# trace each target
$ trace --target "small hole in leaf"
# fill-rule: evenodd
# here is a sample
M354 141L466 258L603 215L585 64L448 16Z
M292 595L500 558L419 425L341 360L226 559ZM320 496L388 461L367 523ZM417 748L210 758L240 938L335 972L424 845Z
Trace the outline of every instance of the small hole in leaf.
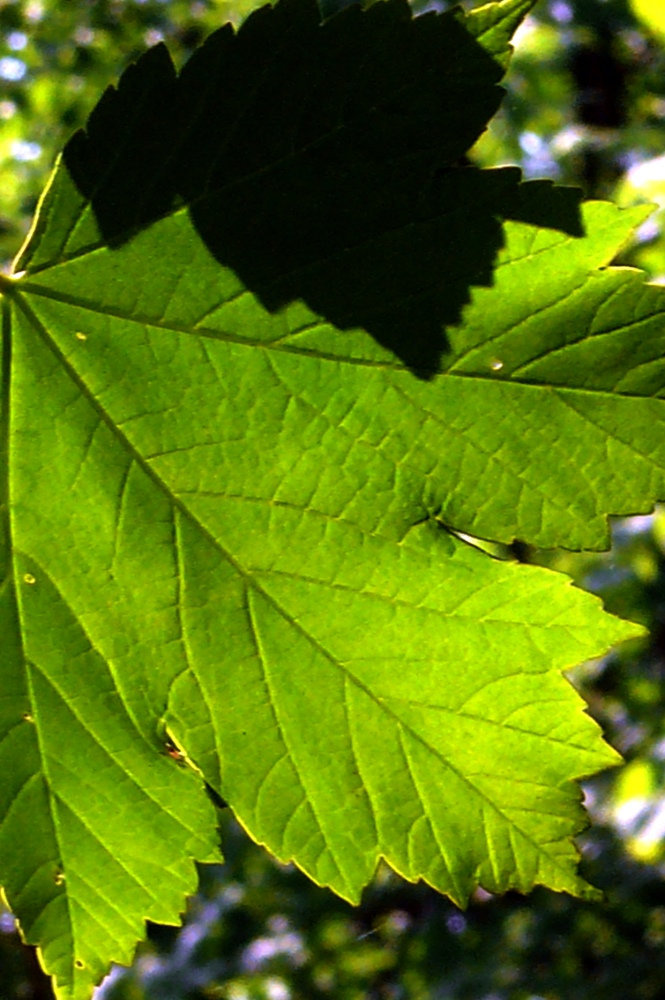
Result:
M36 578L30 573L25 573L23 579L26 584L32 585L36 583Z
M503 368L504 364L502 360L494 358L490 363L490 367L492 371L499 371Z
M85 968L85 964L82 960L78 959L76 959L74 963L76 969L83 969Z
M54 881L56 885L61 885L65 882L66 876L61 870L56 870L54 877Z
M34 718L33 717L29 712L25 712L22 717L24 721L32 723L34 722Z
M81 331L77 331L75 335L78 340L83 341L87 340L87 335Z

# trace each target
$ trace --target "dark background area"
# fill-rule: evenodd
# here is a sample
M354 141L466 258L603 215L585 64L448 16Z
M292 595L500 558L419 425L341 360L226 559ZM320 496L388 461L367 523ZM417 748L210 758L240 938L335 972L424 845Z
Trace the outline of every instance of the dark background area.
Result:
M342 1000L542 1000L646 1000L665 996L665 726L665 515L618 521L612 551L601 556L494 549L499 555L542 563L571 574L579 584L601 595L609 610L649 625L651 637L577 669L572 677L610 741L626 757L625 766L597 777L584 788L593 826L580 840L584 876L605 890L604 902L590 904L546 891L495 898L479 892L464 914L424 885L411 886L382 869L355 909L253 845L224 812L221 820L227 863L202 869L200 893L192 900L183 929L151 927L131 970L115 969L96 1000L316 1000L327 997ZM587 197L610 198L626 205L645 199L665 205L665 12L660 0L541 0L517 37L503 108L473 151L479 166L518 164L529 178L546 177L581 186ZM240 20L254 3L110 0L0 0L0 258L7 266L23 240L53 158L94 105L103 88L146 48L164 38L179 66L204 37L226 19ZM0 1000L49 1000L53 996L32 952L22 946L9 913L0 915ZM645 268L653 280L665 280L665 242L658 212L642 228L621 261Z

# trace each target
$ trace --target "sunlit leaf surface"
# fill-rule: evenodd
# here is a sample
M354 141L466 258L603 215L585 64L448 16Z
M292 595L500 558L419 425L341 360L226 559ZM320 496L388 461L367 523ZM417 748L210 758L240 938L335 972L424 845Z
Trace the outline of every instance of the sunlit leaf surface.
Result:
M506 0L464 19L459 12L412 19L406 5L395 0L320 23L314 4L288 1L214 35L177 78L162 46L131 67L64 150L12 279L3 278L3 673L0 805L0 878L29 942L38 944L62 998L84 1000L112 960L128 961L145 919L175 923L195 883L192 859L211 860L216 852L215 815L204 783L225 799L252 837L350 900L357 900L381 856L408 879L423 878L462 905L478 883L493 891L542 885L583 895L592 892L577 875L573 836L584 824L577 779L616 761L561 671L640 630L603 613L598 601L549 571L493 560L450 531L574 547L604 543L606 514L647 507L663 494L658 349L662 296L636 273L604 268L644 212L621 212L543 183L521 185L517 170L481 171L460 162L497 106L509 35L530 4ZM183 750L182 761L165 752L168 739Z

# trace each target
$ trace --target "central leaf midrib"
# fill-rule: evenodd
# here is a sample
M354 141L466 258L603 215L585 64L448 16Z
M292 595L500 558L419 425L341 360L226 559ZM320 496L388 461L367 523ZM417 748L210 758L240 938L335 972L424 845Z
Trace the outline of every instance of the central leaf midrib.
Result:
M15 292L24 292L75 307L97 315L166 330L173 333L230 343L243 347L296 355L300 357L311 357L317 360L363 368L373 368L407 374L410 370L402 363L348 356L283 343L284 335L279 336L277 343L204 327L193 328L174 322L108 307L102 308L78 296L32 282L28 277L13 283L12 291L17 299L23 298ZM629 399L636 402L645 401L665 402L662 397L608 389L553 382L529 381L501 375L491 372L463 372L452 368L434 373L434 380L461 379L516 387L529 391L544 391L553 389L568 393L600 397Z

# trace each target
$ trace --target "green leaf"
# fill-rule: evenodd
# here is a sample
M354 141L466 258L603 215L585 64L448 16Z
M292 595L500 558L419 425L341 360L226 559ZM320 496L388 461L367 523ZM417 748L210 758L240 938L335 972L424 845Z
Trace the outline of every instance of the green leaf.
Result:
M399 545L313 508L312 503L280 500L278 480L288 477L286 457L266 448L265 429L278 426L293 455L293 477L305 493L332 492L311 463L328 431L288 390L276 364L256 348L152 326L21 291L15 290L13 504L12 528L23 634L30 638L66 604L118 687L118 696L136 718L136 739L148 740L161 711L163 682L170 680L167 726L256 838L343 894L355 899L381 854L409 878L423 877L462 903L479 877L489 889L528 888L536 882L580 892L569 835L581 825L574 779L614 760L559 671L636 631L602 614L596 600L572 589L554 573L496 562L431 526L409 531ZM45 674L57 673L64 651L49 644L28 653ZM155 434L169 439L178 425L190 441L158 453ZM257 486L273 479L276 495L263 500ZM161 377L149 381L146 359ZM49 479L34 473L48 464Z
M116 90L108 90L91 116L86 131L74 135L54 176L34 234L16 267L33 271L104 243L115 247L165 214L185 227L191 223L217 261L234 272L272 316L289 303L305 302L339 330L365 329L421 375L431 377L445 344L443 325L457 321L472 284L490 283L493 262L503 239L500 220L520 177L516 169L483 172L460 168L459 161L481 133L500 101L499 81L508 51L508 33L526 10L525 0L509 0L495 17L476 24L481 42L466 30L459 12L413 19L404 0L378 4L364 12L353 5L321 27L314 0L291 0L253 14L236 35L228 25L210 38L176 77L166 50L160 45L127 71ZM576 198L558 198L560 225L567 231L579 231Z
M552 229L505 222L506 245L499 257L492 288L474 290L462 324L447 331L450 348L442 360L447 370L426 381L414 378L395 357L362 330L345 335L300 303L269 314L231 271L221 270L200 242L186 215L176 214L144 231L122 249L82 256L47 269L27 285L45 295L35 308L44 324L61 323L64 312L87 331L98 308L121 318L137 314L148 323L198 331L228 355L224 370L238 357L250 358L236 374L223 373L229 395L238 394L249 370L260 381L267 363L285 393L298 399L297 436L293 438L255 406L243 418L274 460L274 468L253 489L258 498L301 504L305 498L317 510L399 538L406 525L431 515L455 529L504 542L517 538L545 546L603 548L608 542L607 514L646 512L665 491L663 439L655 430L665 418L662 395L662 289L646 285L639 272L605 266L645 215L645 208L622 210L601 202L584 206L585 237L569 237ZM170 411L155 418L135 417L149 435L150 453L172 450L197 447L208 468L193 467L189 489L213 490L218 467L229 460L225 440L196 443L192 427ZM180 365L160 374L164 394L180 400L186 390ZM137 380L151 380L155 356L147 349L133 360ZM238 492L255 464L241 454L229 475ZM123 274L139 275L149 261L150 293L137 299L136 284L123 282ZM198 405L204 426L213 426L220 408L213 393ZM326 428L325 441L300 454L299 435L309 441L312 421ZM315 496L302 480L309 476L323 477ZM547 206L548 190L537 184L534 193ZM337 456L338 466L326 476L327 456ZM161 466L176 461L166 454L154 460ZM240 433L230 421L228 435ZM71 337L60 346L68 354Z
M440 515L463 530L499 539L526 538L540 545L602 549L610 545L606 515L648 512L665 493L665 455L661 431L665 417L663 356L665 295L661 287L646 284L642 273L631 269L605 267L651 210L643 206L623 211L607 203L588 203L582 212L586 237L579 239L515 224L507 225L507 245L500 255L491 292L478 289L459 329L450 334L452 349L448 374L462 376L475 386L480 378L497 384L483 394L483 403L475 405L474 443L494 453L482 472L503 483L483 510L472 511L472 504L483 502L480 492L448 500ZM469 388L457 395L461 407Z
M516 538L546 546L600 548L608 543L607 515L647 510L665 491L659 448L643 450L640 435L659 418L661 405L607 386L587 386L607 339L594 336L592 367L564 360L558 341L585 338L606 298L615 309L614 285L625 278L605 267L646 212L600 205L579 212L576 193L542 182L520 185L516 170L479 171L454 165L496 102L497 54L508 52L507 33L529 5L515 1L481 8L470 18L487 51L465 31L462 15L409 19L399 2L350 9L321 28L304 2L259 10L235 36L229 28L213 36L177 80L163 48L157 47L102 98L85 134L74 136L53 179L33 236L18 264L40 272L40 286L60 296L93 300L122 315L135 304L134 285L119 290L125 273L140 276L149 260L151 293L140 302L141 316L244 342L271 343L281 354L303 355L290 388L318 415L328 407L327 358L338 357L348 364L336 398L355 413L391 392L402 419L396 422L391 408L370 418L381 426L382 450L371 459L385 477L398 462L401 476L388 502L380 506L362 496L367 441L346 442L348 425L337 431L337 449L352 449L341 475L348 480L322 501L325 512L339 513L339 493L353 494L363 524L399 535L405 520L435 515L457 530L506 542ZM514 369L503 353L509 330L523 351L558 352L557 369ZM375 90L349 89L348 45L357 56L362 43L371 55L360 64ZM302 80L324 67L329 85L321 104L294 100L290 88L321 96ZM252 91L253 65L264 61L271 30L285 33L278 56ZM460 138L458 84L465 87L466 139ZM437 392L398 374L405 364L424 380L437 381ZM407 121L413 156L395 157L395 142L403 143ZM173 204L172 210L128 243L127 237ZM662 293L648 295L657 325ZM419 438L405 461L404 444L418 430ZM106 241L117 250L111 255L91 252ZM396 68L401 62L409 87L402 88ZM524 339L526 320L539 331ZM631 285L640 297L640 278L635 275ZM236 112L237 92L248 95ZM607 433L615 443L607 459ZM341 59L339 79L331 69Z
M243 667L217 673L225 648L224 632L210 645L203 615L195 611L186 616L192 631L193 669L173 686L171 726L212 779L221 761L221 789L252 836L284 860L293 859L313 878L355 902L381 856L407 879L423 878L463 906L479 880L488 890L527 889L538 883L583 894L589 890L574 872L577 853L567 837L580 824L579 793L570 780L617 761L594 737L594 726L558 670L631 633L631 629L606 617L553 574L499 564L426 526L396 546L336 523L294 511L259 510L253 513L251 534L245 522L226 530L224 540L246 585L242 643L236 610L228 612ZM212 587L220 569L214 562L196 592L224 596ZM226 705L223 719L208 706Z
M495 61L505 69L508 64L512 50L510 41L516 29L535 4L536 0L499 0L499 2L490 2L466 12L459 10L455 12L462 21L466 30L475 38Z
M31 516L22 505L22 494L33 492L29 483L15 491L7 480L16 470L11 453L23 452L31 480L48 492L48 477L54 487L51 503L64 503L56 484L58 451L67 447L64 439L43 455L15 424L5 474L2 614L4 659L1 725L0 850L3 886L28 942L41 945L44 965L60 986L59 997L87 997L113 961L130 962L137 938L143 937L145 918L175 924L198 880L191 858L213 860L218 853L214 812L192 770L181 770L162 753L164 744L155 718L158 705L163 707L175 667L168 648L169 616L144 587L141 620L122 621L122 598L96 587L100 572L87 575L86 564L105 555L98 532L114 501L103 493L110 484L108 476L94 484L88 497L75 490L76 503L86 503L88 538L70 536L69 559L78 569L68 580L66 561L50 576L40 558L23 552L7 517L7 506L30 533ZM123 555L120 529L108 574L134 588L142 582ZM165 526L148 522L140 540L150 547L150 564L157 573ZM28 390L27 404L43 422L49 412L67 404L54 379L49 380L53 394L45 406ZM81 613L73 591L91 589L86 613ZM149 664L142 660L141 649L153 645ZM128 667L126 649L132 649L136 663ZM38 510L42 532L47 526ZM97 449L105 446L97 434ZM20 397L18 381L12 387Z
M0 880L30 942L37 943L62 998L84 1000L112 960L128 961L145 919L175 922L194 883L194 865L215 855L215 818L204 783L223 797L255 839L354 901L382 856L408 879L423 878L462 905L478 882L493 892L542 884L580 894L592 893L577 874L573 836L585 823L576 780L617 760L561 671L640 630L603 613L598 602L549 571L495 561L442 528L571 545L602 542L606 513L645 507L663 493L653 432L659 413L656 355L661 294L630 273L604 267L642 214L579 204L578 195L543 183L520 185L516 170L480 171L459 162L497 106L509 34L530 4L509 0L464 19L459 12L413 19L399 0L345 12L320 26L314 4L291 0L253 14L239 31L218 31L177 77L162 46L150 52L107 93L57 165L13 279L0 278L3 301L3 695L0 704ZM168 738L185 751L184 767L163 752ZM616 406L626 430L610 425Z

